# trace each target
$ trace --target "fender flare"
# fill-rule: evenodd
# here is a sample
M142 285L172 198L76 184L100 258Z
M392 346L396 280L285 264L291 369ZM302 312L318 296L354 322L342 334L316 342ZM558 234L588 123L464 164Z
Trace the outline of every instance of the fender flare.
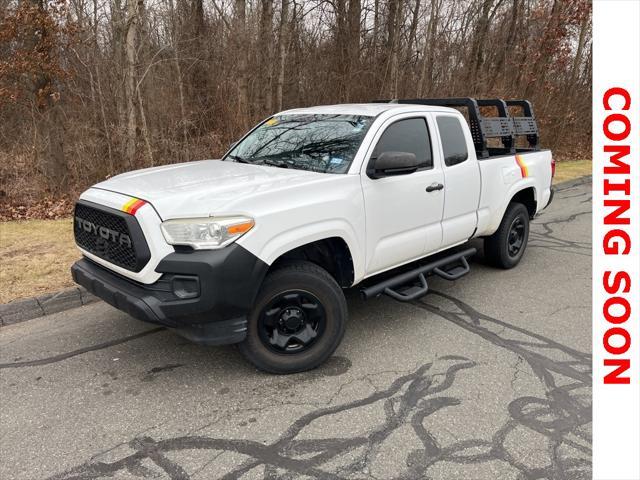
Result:
M365 250L360 247L355 231L346 221L339 219L332 219L310 224L302 225L279 233L262 244L260 250L252 252L268 265L272 265L277 259L288 252L300 247L314 242L331 238L338 238L344 241L349 251L353 263L354 275L354 284L364 277L364 259L361 253Z
M493 220L487 229L489 232L494 233L498 228L504 216L508 206L517 194L527 189L532 188L533 190L534 198L539 205L539 201L538 197L539 193L532 178L527 178L517 182L512 185L505 196L505 200L500 206Z

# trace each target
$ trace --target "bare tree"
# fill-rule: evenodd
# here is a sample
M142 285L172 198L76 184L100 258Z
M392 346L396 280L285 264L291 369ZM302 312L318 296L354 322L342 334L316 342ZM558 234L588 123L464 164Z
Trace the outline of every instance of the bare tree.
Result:
M259 72L258 85L260 97L259 103L262 108L267 111L271 111L273 102L272 94L273 68L273 51L271 39L273 24L273 0L261 0L260 29L258 50L259 62Z
M283 106L283 93L286 62L290 26L289 25L289 0L282 0L281 5L280 22L278 40L278 73L276 91L276 110L282 110Z
M388 84L387 92L391 98L397 97L398 91L398 69L400 42L400 36L402 9L402 0L391 0L388 2L387 29L387 38L386 47L389 57L387 70L388 74L387 80Z
M557 159L588 155L586 148L591 130L591 3L587 0L287 0L167 0L148 4L142 0L68 0L64 2L37 0L0 0L0 179L9 199L18 202L37 198L47 192L76 192L92 182L127 169L218 155L252 123L286 107L343 102L366 102L380 97L477 96L528 97L534 104L545 145L555 149Z
M246 23L246 0L235 0L234 34L236 41L238 60L238 72L237 76L238 92L238 108L241 118L246 119L249 111L248 70L247 72L248 62L247 40Z
M143 0L126 0L126 18L125 51L126 64L125 73L126 111L127 124L126 133L126 157L130 166L134 165L135 161L138 125L137 120L137 56L138 24L139 20L138 13Z

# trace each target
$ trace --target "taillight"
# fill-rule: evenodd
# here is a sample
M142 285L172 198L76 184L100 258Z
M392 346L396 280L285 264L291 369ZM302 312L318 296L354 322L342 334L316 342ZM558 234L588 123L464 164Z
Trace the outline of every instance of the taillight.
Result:
M552 157L551 162L551 169L552 179L555 175L556 167L556 163L554 159Z

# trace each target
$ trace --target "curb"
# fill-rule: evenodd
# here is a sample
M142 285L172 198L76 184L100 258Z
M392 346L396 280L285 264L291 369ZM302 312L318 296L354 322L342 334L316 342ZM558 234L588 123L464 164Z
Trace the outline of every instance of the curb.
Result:
M29 320L75 308L98 301L99 299L81 287L72 287L58 292L44 294L39 296L10 302L6 304L0 304L0 327L18 323Z
M75 308L99 301L100 299L91 294L82 287L72 287L60 291L26 299L13 301L6 304L0 304L0 327L18 323L29 320ZM590 183L592 179L591 175L590 175L566 181L555 185L556 190L558 191L584 184Z
M555 191L560 191L571 188L581 185L592 183L592 175L588 175L580 177L573 179L564 181L554 185Z

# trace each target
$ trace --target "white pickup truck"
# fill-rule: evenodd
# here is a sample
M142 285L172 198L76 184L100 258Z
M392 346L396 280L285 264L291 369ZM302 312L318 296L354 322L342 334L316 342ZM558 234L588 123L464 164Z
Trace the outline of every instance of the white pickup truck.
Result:
M207 160L134 171L104 181L83 192L74 211L74 234L83 256L72 268L73 280L107 302L141 320L167 326L193 341L211 345L237 343L245 357L259 368L272 373L293 373L317 367L333 353L343 336L348 309L342 289L361 285L364 298L387 294L400 301L410 301L428 292L426 276L435 274L453 281L470 270L467 260L476 250L456 248L477 237L484 238L485 255L496 267L511 268L519 263L528 242L529 220L551 202L554 164L550 151L538 148L537 127L528 101L456 99L425 99L325 106L289 110L270 117L248 132L221 160ZM515 108L525 111L520 117L509 115ZM496 116L481 116L487 110L498 111Z

